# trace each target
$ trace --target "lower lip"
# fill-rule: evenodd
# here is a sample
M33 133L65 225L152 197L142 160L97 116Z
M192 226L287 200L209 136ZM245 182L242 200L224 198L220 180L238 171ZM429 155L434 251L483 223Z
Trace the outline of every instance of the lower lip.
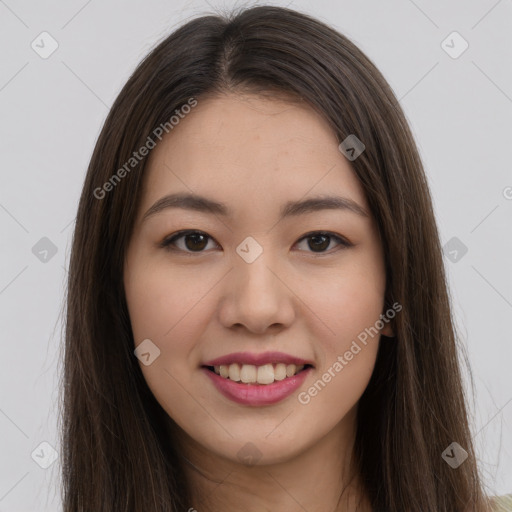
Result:
M285 399L301 386L306 378L309 374L313 367L308 367L297 374L291 377L286 378L281 381L274 381L274 383L265 385L249 384L234 381L220 376L204 367L201 368L212 381L219 392L229 399L240 404L252 406L260 406L273 404Z

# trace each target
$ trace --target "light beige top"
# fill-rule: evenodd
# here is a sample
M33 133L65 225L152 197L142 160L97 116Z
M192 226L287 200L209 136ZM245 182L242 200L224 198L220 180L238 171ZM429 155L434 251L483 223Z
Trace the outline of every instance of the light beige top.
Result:
M493 498L493 512L512 512L512 494L502 496Z

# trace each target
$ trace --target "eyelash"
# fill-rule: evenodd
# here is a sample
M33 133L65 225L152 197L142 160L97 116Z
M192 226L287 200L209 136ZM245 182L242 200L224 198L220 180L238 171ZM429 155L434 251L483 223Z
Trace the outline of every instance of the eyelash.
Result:
M195 254L200 254L207 251L191 251L180 249L173 247L174 243L179 239L192 234L197 234L206 236L210 240L215 240L205 232L194 230L183 230L166 237L159 245L159 247L169 251L177 251L192 255ZM341 237L329 231L314 231L307 234L300 238L297 243L309 238L319 235L327 236L332 239L334 239L341 245L341 249L351 247L353 244ZM313 251L307 251L317 256L321 256L326 254L330 254L334 251L329 251L316 253Z

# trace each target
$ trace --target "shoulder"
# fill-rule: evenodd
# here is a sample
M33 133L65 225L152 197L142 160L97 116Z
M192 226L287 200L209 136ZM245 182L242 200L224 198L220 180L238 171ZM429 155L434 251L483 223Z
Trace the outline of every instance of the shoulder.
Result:
M502 496L493 498L492 503L492 512L512 512L512 494Z

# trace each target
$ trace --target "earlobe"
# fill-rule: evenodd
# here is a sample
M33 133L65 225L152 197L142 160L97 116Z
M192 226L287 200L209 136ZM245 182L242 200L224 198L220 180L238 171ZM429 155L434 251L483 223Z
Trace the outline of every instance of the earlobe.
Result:
M385 324L380 333L388 337L393 337L395 336L393 326L392 328L391 322Z

